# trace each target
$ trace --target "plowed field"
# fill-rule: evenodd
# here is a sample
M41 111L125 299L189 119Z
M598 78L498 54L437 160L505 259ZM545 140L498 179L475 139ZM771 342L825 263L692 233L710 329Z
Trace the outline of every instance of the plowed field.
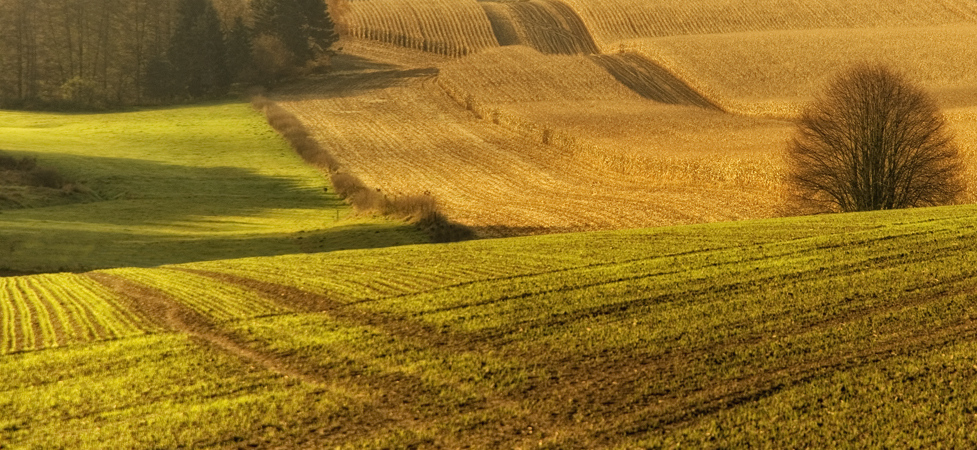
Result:
M664 225L768 217L792 213L784 199L782 154L793 128L791 121L833 73L861 60L889 63L929 88L952 113L966 157L977 162L977 146L968 132L973 123L967 110L977 104L977 71L971 70L977 55L977 5L962 0L910 1L884 5L875 0L801 2L794 0L699 2L614 0L607 2L536 0L479 3L500 47L485 45L458 58L425 59L416 52L421 46L359 33L354 36L388 42L376 45L355 38L350 49L359 64L339 77L301 86L281 97L287 107L304 119L347 169L371 185L392 194L433 193L451 218L481 230L483 235ZM426 4L379 0L354 3L381 16L429 17ZM472 25L468 40L484 34L485 25L468 0L458 0L445 12L444 24L458 22L462 10ZM383 68L367 65L370 60L385 64Z
M476 0L380 0L376 1L354 1L346 3L347 7L341 17L344 27L351 36L384 42L412 49L450 56L459 56L498 46L491 24Z
M563 2L552 0L533 0L520 2L481 2L490 21L497 39L501 45L526 45L547 54L591 54L599 51L584 24L572 9Z

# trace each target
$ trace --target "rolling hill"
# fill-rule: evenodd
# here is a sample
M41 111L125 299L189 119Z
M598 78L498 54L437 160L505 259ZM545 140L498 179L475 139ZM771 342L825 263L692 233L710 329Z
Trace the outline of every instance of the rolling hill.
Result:
M254 255L268 255L423 242L428 239L412 227L393 221L357 216L335 193L322 191L328 185L321 173L305 164L246 103L232 103L108 114L57 114L0 112L0 148L13 155L29 155L85 184L98 201L37 208L4 210L0 216L0 270L26 272L76 271L125 266L143 266Z
M270 98L297 116L342 167L385 196L432 195L448 217L491 239L435 245L413 225L351 211L319 168L309 167L246 104L235 102L102 114L0 113L0 149L17 156L33 155L91 189L93 202L0 211L0 271L53 272L0 278L0 448L498 448L965 447L977 440L977 205L962 205L867 213L788 217L782 154L797 112L830 73L857 60L883 60L908 73L938 97L970 165L970 179L977 171L977 87L969 45L977 28L977 5L965 0L848 1L745 0L526 0L348 0L336 18L345 35L331 71L275 89Z
M697 447L838 445L963 445L973 439L977 333L975 325L975 207L939 208L506 239L203 262L144 269L113 269L87 273L6 278L1 290L0 440L12 447L286 447L502 447L599 448L681 446ZM72 331L87 323L115 334L80 335ZM22 325L43 310L49 319L32 328Z
M574 1L480 2L459 0L445 5L441 16L430 14L431 4L396 0L350 2L351 9L362 11L339 18L359 31L346 38L347 59L335 62L345 76L308 84L279 96L284 106L308 122L317 139L329 146L348 169L384 191L399 193L431 192L439 199L449 217L488 236L665 225L776 217L792 214L785 200L783 152L798 111L836 70L861 61L882 61L904 71L934 93L946 110L968 161L977 155L968 108L977 106L970 43L977 26L974 4L956 0L881 5L878 1L803 3L779 0L760 2L687 2L615 1L598 4ZM417 42L450 39L465 52L434 51ZM402 31L413 20L442 34ZM410 44L388 37L414 33ZM496 35L495 43L482 38L488 29ZM361 127L354 139L346 136L352 127ZM384 69L363 63L382 62Z

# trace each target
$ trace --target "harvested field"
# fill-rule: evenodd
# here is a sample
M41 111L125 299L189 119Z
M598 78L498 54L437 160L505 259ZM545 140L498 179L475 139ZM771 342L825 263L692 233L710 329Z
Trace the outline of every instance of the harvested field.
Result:
M519 2L481 2L491 23L498 42L502 45L525 45L547 54L591 54L599 51L582 21L570 7L560 1L548 0L532 0Z
M533 49L522 46L511 46L491 50L464 58L452 60L439 65L438 83L451 95L462 102L471 101L476 103L470 106L477 112L487 116L490 111L479 111L480 105L495 106L506 104L541 102L559 102L569 104L582 101L610 100L617 101L640 100L640 96L620 83L598 64L585 57L545 55Z
M659 65L640 55L633 53L623 52L611 55L595 55L591 58L600 65L618 81L643 97L660 103L693 105L705 108L716 108L713 102L703 96L681 80Z
M977 58L977 48L970 44L977 39L977 25L960 25L939 27L876 29L788 31L699 36L681 36L631 41L623 45L664 66L728 110L750 114L788 116L796 114L799 105L811 99L830 76L845 67L859 61L882 62L904 71L933 92L944 107L966 106L977 103L977 73L971 68Z
M537 123L537 118L563 111L573 121L576 113L617 110L613 128L602 132L604 136L638 133L668 134L672 132L642 121L667 117L671 112L627 89L592 61L582 57L547 57L524 47L497 50L443 65L443 69L406 66L399 69L349 71L283 91L275 100L302 119L318 140L348 169L369 185L395 196L431 192L451 219L476 228L486 235L648 226L776 216L779 198L770 195L770 184L755 185L738 180L711 184L689 179L661 179L662 173L685 172L690 164L703 167L699 174L724 172L727 161L710 170L710 160L688 161L677 147L668 154L644 154L646 148L633 149L618 145L609 149L596 148L578 137L560 131L564 125L555 122ZM455 101L437 83L452 80L475 80L468 90L492 89L478 80L496 80L495 98L507 102L504 109L475 104L482 100L458 87ZM635 159L658 167L646 175L630 168L632 176L622 176L622 167L634 166ZM470 96L472 111L498 111L495 117L475 115L462 106ZM713 113L695 107L682 107L684 114ZM696 142L695 148L708 148L709 143ZM695 140L681 131L679 139ZM523 111L540 111L539 117Z
M477 52L487 48L498 46L491 24L479 4L473 0L375 0L347 2L348 7L341 17L344 29L352 37L389 43L408 48L449 56L459 56Z
M977 22L977 4L966 0L908 0L895 3L884 3L877 0L821 0L814 2L802 0L753 0L701 1L691 2L680 0L612 0L597 2L586 0L563 0L577 12L590 31L599 47L605 52L613 51L619 41L648 37L734 33L754 31L848 28L914 27Z

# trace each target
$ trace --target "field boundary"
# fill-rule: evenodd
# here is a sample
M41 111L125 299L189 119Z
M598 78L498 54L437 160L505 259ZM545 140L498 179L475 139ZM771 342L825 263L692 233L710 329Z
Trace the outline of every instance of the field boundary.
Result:
M436 83L453 101L473 114L480 119L488 121L520 134L536 143L555 146L568 151L588 150L595 150L594 146L583 144L577 137L572 134L516 117L497 107L486 107L474 95L464 92L444 78L439 76Z
M306 162L327 173L334 188L341 197L348 202L360 213L374 213L403 220L416 225L429 234L434 242L453 242L471 239L475 236L473 231L465 226L451 221L442 213L436 199L428 193L394 197L387 196L378 189L371 189L352 173L344 171L337 160L313 138L300 119L273 101L263 96L257 96L252 99L252 106L264 114L270 126L278 132Z

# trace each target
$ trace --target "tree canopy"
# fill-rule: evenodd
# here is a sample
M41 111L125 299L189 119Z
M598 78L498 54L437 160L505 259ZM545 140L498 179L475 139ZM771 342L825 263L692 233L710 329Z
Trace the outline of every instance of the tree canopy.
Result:
M216 11L213 0L0 0L0 107L106 107L161 102L223 95L233 82L260 83L254 63L260 36L271 36L295 55L277 63L305 67L328 56L337 38L325 1L320 0L252 0L250 9L239 1L233 10Z
M825 92L805 109L798 123L798 129L788 151L791 184L806 207L822 210L859 211L940 205L954 202L964 190L963 163L948 127L934 100L924 90L901 74L884 66L858 65L839 74L830 84Z
M325 2L321 0L253 0L252 5L255 33L276 37L302 65L328 54L332 45L339 40Z

